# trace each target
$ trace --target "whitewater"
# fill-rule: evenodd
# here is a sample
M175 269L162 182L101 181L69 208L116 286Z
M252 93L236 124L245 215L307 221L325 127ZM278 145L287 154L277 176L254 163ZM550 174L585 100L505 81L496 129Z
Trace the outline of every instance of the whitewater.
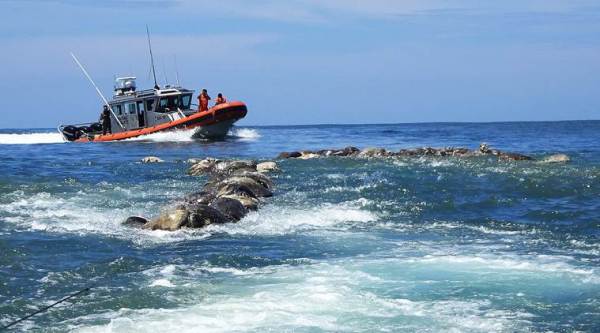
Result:
M0 144L11 145L43 144L62 143L66 142L63 137L58 131L50 132L41 130L35 131L19 131L22 133L0 133ZM191 142L196 140L191 137L194 133L195 129L190 129L186 130L179 130L155 133L124 140L127 141L167 142ZM255 130L246 128L235 128L230 131L229 136L239 138L243 140L252 140L258 138L259 134Z
M15 331L74 332L377 332L600 332L600 146L600 122L546 122L536 123L351 125L266 127L236 127L224 141L210 142L192 139L190 131L160 133L121 142L78 144L64 143L59 134L48 129L0 130L0 324L5 324L92 284L90 292L17 325ZM281 171L272 175L277 189L262 207L235 224L215 225L199 230L153 231L127 228L120 223L131 215L157 216L163 208L202 185L207 179L187 175L187 159L208 157L271 160L281 151L357 146L396 149L424 146L461 146L475 148L481 143L538 157L561 152L572 157L569 164L544 164L527 161L499 161L495 159L428 158L396 159L321 158L309 160L278 160ZM139 161L149 155L161 157L164 163L144 164Z

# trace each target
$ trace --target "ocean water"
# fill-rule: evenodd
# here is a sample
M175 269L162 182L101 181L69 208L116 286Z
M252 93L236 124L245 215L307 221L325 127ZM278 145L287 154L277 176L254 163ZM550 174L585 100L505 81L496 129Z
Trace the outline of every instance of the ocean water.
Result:
M192 140L190 132L164 133L130 141L98 144L65 144L53 130L0 130L0 324L4 325L92 284L90 291L17 325L14 330L60 332L574 332L600 332L600 121L469 124L424 124L270 127L237 127L225 141L210 143ZM476 148L481 141L499 149L541 157L556 153L567 153L573 160L568 164L499 161L487 158L462 159L452 158L377 159L331 158L280 161L281 173L272 174L278 188L258 212L249 213L240 223L173 232L133 230L119 224L130 215L156 216L162 208L203 185L204 178L186 176L186 159L196 157L272 159L281 151L357 146L395 149L423 146L461 146ZM161 157L166 163L142 164L138 161L149 154Z

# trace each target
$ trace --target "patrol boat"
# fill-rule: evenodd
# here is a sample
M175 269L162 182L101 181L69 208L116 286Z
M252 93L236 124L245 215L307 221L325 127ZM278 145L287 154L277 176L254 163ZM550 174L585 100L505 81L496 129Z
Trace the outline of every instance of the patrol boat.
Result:
M236 101L216 105L206 111L199 112L191 103L194 91L183 87L166 85L162 89L157 85L152 89L136 91L136 77L122 77L115 80L113 99L105 102L110 111L111 125L111 133L103 134L102 123L93 123L59 126L59 131L63 136L65 140L70 142L109 141L121 140L163 131L197 128L192 136L196 138L219 139L225 137L235 122L245 117L247 113L247 106L242 102Z
M245 117L247 113L247 106L242 102L237 101L216 105L203 112L192 108L192 98L194 91L178 86L165 85L162 89L157 83L149 30L146 26L151 67L154 80L154 88L145 90L137 91L136 77L121 77L115 80L113 99L108 101L75 55L71 53L72 58L95 89L110 112L111 132L104 135L102 123L91 123L71 125L61 125L57 128L67 142L90 142L123 140L163 131L195 128L193 138L219 139L225 137L235 122Z

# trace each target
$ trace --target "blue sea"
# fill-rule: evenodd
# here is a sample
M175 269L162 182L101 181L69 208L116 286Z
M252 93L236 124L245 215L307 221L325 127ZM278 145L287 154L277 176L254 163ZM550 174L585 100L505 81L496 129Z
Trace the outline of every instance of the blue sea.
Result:
M566 122L456 123L266 127L236 127L224 142L207 142L191 140L191 132L162 133L124 142L67 145L54 130L0 130L0 324L4 325L91 285L90 290L13 327L14 331L67 332L566 332L600 332L600 121ZM206 178L188 176L186 159L207 157L270 160L283 151L346 147L381 147L392 150L425 146L477 148L482 141L500 150L518 152L539 158L560 152L571 156L570 164L544 164L533 161L499 161L489 157L466 158L436 157L367 159L330 157L307 160L278 160L281 171L272 175L276 185L275 195L238 223L172 232L133 229L120 225L130 215L154 217L187 193L200 189ZM166 162L142 165L139 159L153 154Z

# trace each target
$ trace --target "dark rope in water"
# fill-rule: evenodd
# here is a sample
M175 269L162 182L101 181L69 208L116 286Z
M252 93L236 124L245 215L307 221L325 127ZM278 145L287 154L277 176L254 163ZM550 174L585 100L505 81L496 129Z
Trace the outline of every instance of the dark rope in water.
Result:
M70 299L78 296L90 290L94 286L89 286L75 293L69 295L52 304L42 308L34 312L15 321L14 321L7 325L1 328L3 330L9 329L11 327L36 315L44 312Z

